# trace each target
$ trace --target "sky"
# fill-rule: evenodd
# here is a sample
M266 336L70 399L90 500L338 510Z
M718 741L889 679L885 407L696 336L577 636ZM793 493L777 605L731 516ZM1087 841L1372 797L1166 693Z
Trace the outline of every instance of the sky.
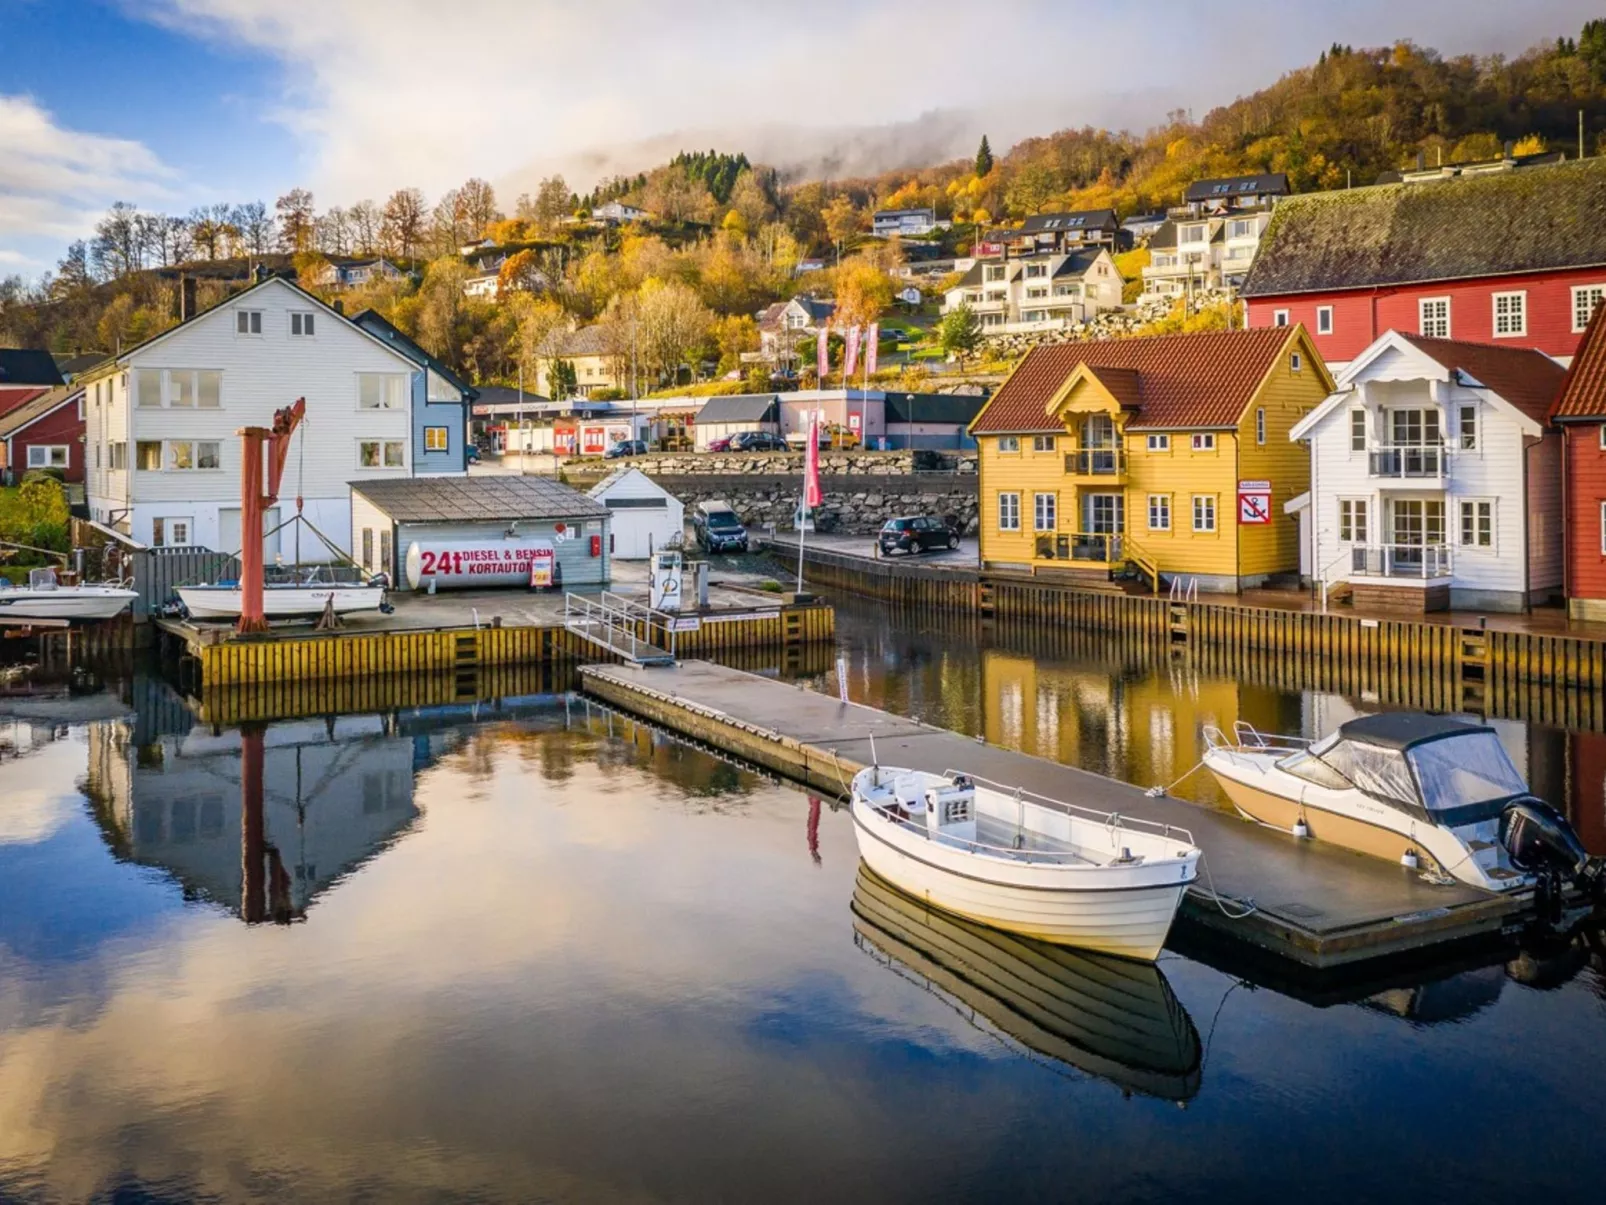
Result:
M385 196L400 186L420 186L432 199L472 175L491 179L506 204L555 169L580 191L613 172L645 170L686 146L746 151L753 160L823 175L876 171L970 154L984 132L999 152L1020 138L1086 124L1144 130L1178 107L1198 113L1264 86L1336 41L1370 47L1408 38L1446 53L1510 53L1576 30L1602 9L1598 0L1530 0L1520 5L1441 0L1285 0L1249 11L1183 0L1087 7L1053 0L816 0L811 6L767 0L613 0L606 4L545 0L0 0L0 273L38 277L115 199L174 213L217 201L272 200L294 186L311 188L320 207Z

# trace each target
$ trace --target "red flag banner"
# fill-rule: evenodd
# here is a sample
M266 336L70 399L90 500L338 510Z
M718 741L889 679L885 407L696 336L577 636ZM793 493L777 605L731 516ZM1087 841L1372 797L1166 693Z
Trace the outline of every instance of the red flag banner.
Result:
M804 490L805 505L811 509L820 506L822 498L820 479L819 454L818 410L811 411L809 421Z
M878 369L879 323L871 323L866 329L864 353L867 374L874 375Z
M817 340L817 373L820 386L823 387L829 370L829 328L823 325L819 329Z
M860 330L859 326L853 326L848 328L845 334L845 343L843 377L844 388L856 370Z

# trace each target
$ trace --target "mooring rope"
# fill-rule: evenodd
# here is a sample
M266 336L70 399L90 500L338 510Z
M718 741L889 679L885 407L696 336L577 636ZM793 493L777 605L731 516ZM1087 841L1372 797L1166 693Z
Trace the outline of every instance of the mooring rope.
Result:
M1244 919L1258 911L1258 907L1252 897L1241 899L1223 895L1215 888L1205 855L1201 852L1199 864L1208 884L1208 896L1226 918L1236 920ZM1227 901L1245 909L1241 912L1230 912L1223 901Z
M1156 785L1148 789L1145 793L1146 797L1157 798L1166 796L1185 780L1205 765L1205 761L1202 759L1168 786Z

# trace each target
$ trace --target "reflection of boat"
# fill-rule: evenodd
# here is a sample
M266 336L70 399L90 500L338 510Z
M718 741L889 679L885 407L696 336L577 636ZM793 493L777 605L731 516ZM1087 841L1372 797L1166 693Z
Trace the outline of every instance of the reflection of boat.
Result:
M58 583L54 569L36 568L30 572L29 584L24 587L13 586L6 578L0 576L0 620L100 620L112 618L128 608L137 596L135 591L111 585L89 585L63 586Z
M1532 887L1530 870L1592 879L1598 876L1564 818L1532 796L1492 728L1422 713L1395 712L1359 717L1314 744L1287 737L1266 738L1240 723L1231 740L1208 728L1205 762L1239 812L1263 824L1411 865L1424 861L1441 873L1494 892Z
M861 863L852 904L857 937L925 982L964 1010L982 1018L1007 1037L1030 1050L1108 1080L1127 1090L1173 1100L1192 1099L1201 1084L1201 1044L1195 1027L1158 968L1132 961L1079 952L1006 934L926 906L885 882Z
M1421 983L1384 989L1362 1001L1362 1006L1376 1011L1389 1013L1419 1025L1431 1025L1468 1019L1492 1005L1500 996L1507 976L1504 966L1492 965Z
M1187 886L1195 879L1200 852L1184 830L1075 807L965 776L872 766L856 774L852 783L852 813L861 856L879 876L931 904L995 927L1060 944L1150 960L1158 956Z
M264 589L264 615L269 620L322 615L330 605L336 615L379 610L384 602L384 585L361 582L335 582L319 580L315 570L304 579L265 583ZM241 611L241 590L238 582L219 583L179 587L177 593L190 617L199 620L221 620L238 619Z

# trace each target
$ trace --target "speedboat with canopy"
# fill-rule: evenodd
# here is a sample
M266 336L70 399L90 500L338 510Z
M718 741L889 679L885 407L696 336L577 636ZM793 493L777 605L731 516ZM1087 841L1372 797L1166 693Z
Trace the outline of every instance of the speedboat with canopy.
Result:
M54 568L35 568L30 571L28 585L16 586L0 575L0 619L24 622L28 620L89 621L111 619L127 609L138 596L134 590L111 584L60 585Z
M1315 743L1291 737L1266 737L1240 722L1229 740L1216 728L1207 729L1204 762L1240 814L1273 828L1380 857L1497 893L1531 888L1539 876L1557 874L1595 886L1602 876L1598 862L1589 858L1565 818L1531 794L1492 727L1418 712L1391 712L1355 718Z

